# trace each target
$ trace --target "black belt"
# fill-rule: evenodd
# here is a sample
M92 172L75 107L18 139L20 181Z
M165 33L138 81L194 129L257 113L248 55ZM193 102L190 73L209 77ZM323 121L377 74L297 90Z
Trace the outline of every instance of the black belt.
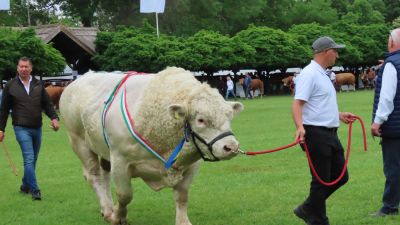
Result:
M317 129L326 131L330 132L334 132L336 133L338 128L337 127L333 127L331 128L322 126L306 125L304 123L304 126L303 124L304 128L311 129Z

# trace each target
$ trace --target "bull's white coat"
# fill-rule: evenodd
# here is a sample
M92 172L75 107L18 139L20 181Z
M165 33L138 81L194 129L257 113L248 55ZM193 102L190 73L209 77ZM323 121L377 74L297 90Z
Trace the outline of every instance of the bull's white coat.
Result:
M131 178L140 177L154 190L159 190L165 187L173 187L176 204L176 225L191 225L187 215L188 188L197 169L200 157L191 142L185 143L173 169L166 170L162 162L146 150L132 138L123 120L120 105L121 90L117 93L116 98L108 112L106 120L106 129L110 142L110 150L107 146L103 137L101 122L101 114L104 107L104 100L108 98L117 83L125 76L121 73L101 73L89 72L65 89L60 101L61 114L68 132L71 144L73 149L80 159L83 165L84 175L95 191L99 199L103 216L113 224L126 224L127 206L132 199ZM157 74L132 76L126 82L128 109L135 124L135 128L166 160L184 135L184 125L186 121L190 124L193 130L208 142L223 132L230 131L230 122L234 115L243 109L243 104L236 102L226 102L217 90L197 81L189 71L171 67ZM239 146L238 141L232 136L227 136L213 144L213 154L220 159L229 159L236 155L236 151ZM100 167L100 157L111 162L111 175L116 187L118 201L114 208L110 192L110 178L109 173ZM206 148L204 144L199 143L200 148Z

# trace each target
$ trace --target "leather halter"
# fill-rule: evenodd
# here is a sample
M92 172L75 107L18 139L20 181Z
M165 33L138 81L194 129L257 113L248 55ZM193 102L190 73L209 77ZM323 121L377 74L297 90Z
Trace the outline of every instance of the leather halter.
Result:
M186 141L189 141L189 133L192 138L193 143L195 146L200 155L203 159L205 161L209 161L213 162L221 160L214 155L212 150L213 150L212 146L219 140L220 140L225 137L230 136L234 136L234 134L230 131L224 132L220 134L213 139L209 143L196 133L193 131L189 123L186 123L185 128L185 133ZM196 139L202 143L207 146L207 150L202 150L198 145L196 141Z

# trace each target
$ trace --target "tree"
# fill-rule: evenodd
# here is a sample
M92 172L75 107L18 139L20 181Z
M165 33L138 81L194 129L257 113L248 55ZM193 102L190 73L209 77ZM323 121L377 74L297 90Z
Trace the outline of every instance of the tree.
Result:
M155 48L155 44L157 41L157 37L154 28L146 26L143 28L137 28L119 27L117 31L113 33L99 34L96 43L101 44L96 48L100 50L93 58L96 63L101 66L101 69L109 71L116 70L124 70L122 71L134 70L144 72L155 72L159 70L159 66L154 63L158 56L156 55ZM159 37L164 39L164 34Z
M346 44L346 49L339 52L340 57L336 64L340 65L344 65L346 66L350 63L355 63L353 62L359 63L361 60L361 52L357 49L351 45L350 41L349 43L350 36L343 33L343 28L341 24L336 26L340 27L338 28L330 26L322 26L315 23L307 24L296 25L292 26L289 32L296 35L301 45L309 49L309 59L312 55L311 47L312 43L318 38L324 36L328 36L334 39L338 43L342 43Z
M28 6L29 8L29 20L31 25L34 26L42 24L47 24L53 22L57 20L56 13L55 9L46 5L48 4L43 2L46 2L42 0L34 1L29 1L29 5L26 0L10 0L10 11L0 11L0 26L29 26L28 19Z
M398 17L394 20L393 20L392 24L392 28L399 28L400 26L400 16Z
M66 0L68 1L60 0L54 0L54 3L59 4L61 9L68 15L72 17L76 17L75 16L79 17L81 22L84 27L90 27L92 26L95 19L95 14L99 6L100 0Z
M235 36L241 40L241 41L251 46L256 50L255 57L253 57L253 61L248 61L248 65L258 70L269 70L282 69L290 67L302 65L306 62L308 53L306 49L300 44L295 36L284 32L282 30L263 27L250 26L249 28L240 32Z
M347 9L348 13L341 19L346 23L351 24L355 23L358 24L371 24L384 23L384 16L379 11L374 9L372 3L366 0L355 0L353 4L349 5Z
M338 20L337 11L331 7L331 3L330 0L312 0L308 1L297 1L289 12L288 18L290 18L290 22L288 27L293 24L297 24L310 23L315 22L324 25L336 22Z
M383 53L388 50L386 45L389 32L389 26L385 24L358 25L356 24L347 24L342 22L337 24L333 25L336 30L340 30L342 34L342 38L347 41L354 50L350 49L346 49L346 54L343 58L343 61L346 62L346 65L353 66L368 66L377 64L379 59L383 58ZM354 54L357 50L358 54Z
M384 4L386 7L385 20L387 22L391 22L395 20L396 18L400 17L400 1L396 0L383 0Z
M343 15L347 14L347 9L348 5L352 4L355 1L353 0L331 0L331 7L335 9L336 9L337 14L340 19Z
M185 45L184 55L185 55L187 69L196 70L194 71L203 70L208 74L212 74L212 73L222 69L229 69L231 65L231 61L234 56L234 52L232 40L229 36L221 35L220 33L213 31L202 30L192 36L187 38Z
M284 29L288 28L288 24L290 24L291 20L290 14L290 10L295 3L293 0L265 0L261 11L259 14L255 14L253 20L254 24L260 26L267 26L273 28L279 28Z
M62 71L66 64L65 60L59 52L50 45L45 44L42 40L36 37L34 30L30 29L21 32L2 28L4 29L0 29L0 74L3 75L2 79L8 79L15 76L16 66L18 59L22 56L30 57L34 65L32 74L43 76L53 76Z

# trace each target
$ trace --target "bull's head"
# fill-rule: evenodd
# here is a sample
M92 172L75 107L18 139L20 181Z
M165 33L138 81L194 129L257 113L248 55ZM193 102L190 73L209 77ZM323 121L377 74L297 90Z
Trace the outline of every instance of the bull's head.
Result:
M186 121L186 129L189 139L199 152L203 159L209 161L215 161L232 158L233 156L237 155L239 147L239 143L236 139L231 131L231 121L236 114L243 110L243 105L238 102L229 102L224 100L218 92L212 89L207 89L207 91L199 92L186 104L174 104L169 106L169 113L174 119Z

